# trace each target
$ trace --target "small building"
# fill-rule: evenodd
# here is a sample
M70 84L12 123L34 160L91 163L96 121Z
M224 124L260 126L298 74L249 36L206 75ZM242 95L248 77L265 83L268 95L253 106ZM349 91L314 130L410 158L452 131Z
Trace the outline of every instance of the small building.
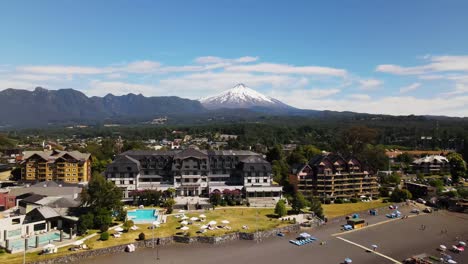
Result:
M406 182L405 184L405 188L411 193L414 199L419 198L428 198L436 196L437 192L437 189L433 186L416 183L410 182Z
M351 226L352 226L353 229L358 229L364 227L366 224L365 220L360 218L351 218L347 220L347 224Z
M443 156L439 155L430 155L432 156L428 156L414 160L412 164L413 170L417 173L431 174L448 173L450 168L449 162L447 158Z

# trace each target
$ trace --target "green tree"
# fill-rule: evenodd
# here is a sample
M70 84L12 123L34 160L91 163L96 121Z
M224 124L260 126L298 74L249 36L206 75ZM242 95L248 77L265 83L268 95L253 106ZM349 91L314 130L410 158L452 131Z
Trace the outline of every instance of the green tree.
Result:
M121 210L122 204L121 200L122 198L122 191L116 187L114 183L106 180L101 174L94 173L88 185L88 187L83 189L81 197L82 199L82 206L92 208L93 210L106 209L109 211L116 211Z
M80 215L78 222L78 226L77 226L79 235L80 234L82 234L86 233L87 230L94 227L94 216L91 212L84 214Z
M272 162L275 160L281 160L284 158L284 154L281 146L280 145L276 145L272 148L267 151L266 156L267 161Z
M305 145L299 148L301 149L302 154L306 159L308 161L312 159L313 157L322 153L320 149L319 149L313 145Z
M301 192L296 192L294 196L293 195L292 207L293 211L297 213L298 213L304 208L307 206L307 201Z
M414 158L412 155L405 152L397 156L395 160L398 162L400 162L406 166L404 167L409 167L409 165L413 162Z
M283 160L274 160L272 164L272 168L273 180L278 183L284 186L288 184L289 182L288 175L289 177L289 165Z
M378 135L377 130L363 126L352 126L343 132L342 137L344 143L347 148L343 154L350 154L355 155L361 153L367 145L374 142Z
M173 207L176 203L176 201L172 198L167 199L164 203L164 206L167 210L168 213L171 213L173 211Z
M287 214L287 210L285 202L282 198L281 200L278 201L275 207L275 211L274 209L275 214L279 217L282 217L286 215Z
M389 160L385 153L385 148L382 146L376 146L368 145L364 147L363 147L361 151L357 153L356 154L357 157L362 161L367 163L372 169L377 170L384 170L388 169Z
M447 157L449 161L450 165L450 171L452 178L452 182L457 184L460 180L460 178L462 178L466 177L467 167L466 163L460 153L450 153Z
M317 198L312 198L310 201L310 210L315 213L316 216L323 219L324 215L323 214L323 210L321 201Z
M390 197L390 200L393 202L403 202L407 200L412 198L412 194L407 190L402 190L398 188L396 188L392 193Z
M287 158L287 162L289 165L298 164L304 164L308 162L308 161L300 151L294 150L296 151L291 152L291 153Z
M213 206L217 206L221 204L222 200L222 197L221 193L217 192L213 192L210 196L210 202Z
M102 232L100 236L100 240L105 241L107 241L108 240L110 235L109 234L106 230L105 232Z

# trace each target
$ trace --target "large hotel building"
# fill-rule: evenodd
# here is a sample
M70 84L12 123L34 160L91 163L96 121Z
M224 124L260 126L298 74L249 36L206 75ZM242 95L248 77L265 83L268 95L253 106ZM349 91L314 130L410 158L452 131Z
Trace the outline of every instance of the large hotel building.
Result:
M91 175L91 158L89 153L83 153L76 151L70 151L72 152L52 150L53 151L25 151L20 163L22 180L26 182L47 181L53 181L71 183L89 182Z
M228 190L239 190L247 197L280 198L283 187L273 184L271 165L259 154L250 151L236 150L199 150L190 148L183 150L159 151L145 151L141 150L128 151L121 154L107 167L106 178L114 183L123 190L124 198L128 200L131 192L137 190L166 190L174 187L178 196L206 196L213 192Z
M290 177L290 181L296 189L308 197L312 196L319 197L323 199L327 198L333 200L339 198L358 198L362 196L370 197L379 195L377 178L362 162L355 158L343 158L342 156L334 154L325 154L315 156L306 164L300 164L294 167Z

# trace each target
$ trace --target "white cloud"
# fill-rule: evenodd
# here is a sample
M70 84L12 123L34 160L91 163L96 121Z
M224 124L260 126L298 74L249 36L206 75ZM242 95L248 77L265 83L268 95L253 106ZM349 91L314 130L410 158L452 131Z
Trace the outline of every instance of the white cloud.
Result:
M115 69L115 71L119 71L131 73L148 73L157 71L160 67L162 65L158 62L150 61L145 60L147 61L137 61L130 63L125 66L124 67Z
M199 64L210 64L229 63L245 63L254 62L258 60L260 58L256 57L246 56L234 59L229 59L213 56L206 56L202 57L195 58L195 62Z
M464 116L468 116L468 96L460 96L453 98L444 98L440 97L434 98L418 98L406 96L404 97L386 97L369 100L357 100L349 98L339 99L334 98L322 99L310 99L306 97L301 97L277 98L293 106L308 109L324 110L345 111L350 111L364 113L399 115L408 115L412 114L419 115L431 115Z
M261 63L257 64L245 65L241 65L231 66L226 68L227 71L242 72L255 72L264 73L287 74L291 74L314 75L319 75L338 76L342 77L346 75L347 71L343 69L332 68L328 67L312 66L295 66L283 64L267 63Z
M365 94L352 94L348 96L351 100L352 99L360 101L370 100L372 98L369 95Z
M421 83L412 83L412 84L400 88L400 93L407 93L413 91L417 89L421 86Z
M89 67L75 66L54 65L52 66L23 66L16 68L21 72L26 72L40 74L56 74L58 75L63 74L67 74L94 75L99 74L108 73L112 72L112 69L108 68Z
M364 80L359 80L360 89L365 90L373 90L378 88L384 83L380 80L374 79L366 79Z
M25 74L14 74L16 75L12 75L11 78L15 79L31 81L40 81L53 80L57 80L60 79L56 76L49 75L45 75Z
M436 72L440 72L461 71L463 72L468 71L468 56L427 56L424 58L430 62L430 63L424 65L412 67L405 67L397 65L391 64L385 64L377 66L376 71L381 72L389 73L399 75L411 75L431 73Z
M456 83L455 85L455 89L449 92L443 94L443 95L448 96L454 96L462 94L467 94L468 92L468 83Z

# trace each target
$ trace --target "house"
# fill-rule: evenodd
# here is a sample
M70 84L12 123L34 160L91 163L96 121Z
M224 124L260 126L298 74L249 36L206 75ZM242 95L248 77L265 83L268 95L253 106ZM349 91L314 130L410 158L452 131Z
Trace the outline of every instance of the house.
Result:
M0 211L2 211L7 210L16 206L16 196L10 194L9 192L10 191L6 189L4 190L0 189Z
M315 156L306 164L293 166L293 170L290 176L290 181L296 189L301 192L306 196L313 196L333 200L339 198L348 198L364 196L370 197L379 195L378 188L377 178L374 174L373 171L355 157L344 158L338 154L328 153Z
M449 161L446 157L439 155L432 155L424 157L414 160L412 164L413 170L418 173L431 174L448 173L450 169Z
M412 195L414 199L419 198L423 198L425 199L430 198L436 196L437 192L437 188L432 186L417 183L411 182L405 182L405 187Z
M20 161L21 171L21 179L26 182L47 181L56 181L73 183L88 182L91 176L91 157L89 153L83 153L76 151L69 152L65 151L51 150L53 151L25 151L21 163Z

